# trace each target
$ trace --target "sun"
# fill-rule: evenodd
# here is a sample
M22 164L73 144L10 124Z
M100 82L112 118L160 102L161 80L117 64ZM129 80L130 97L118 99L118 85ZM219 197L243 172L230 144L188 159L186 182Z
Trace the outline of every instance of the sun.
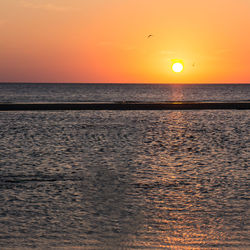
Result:
M173 72L178 73L182 72L184 67L182 63L178 62L174 63L173 62L172 68Z

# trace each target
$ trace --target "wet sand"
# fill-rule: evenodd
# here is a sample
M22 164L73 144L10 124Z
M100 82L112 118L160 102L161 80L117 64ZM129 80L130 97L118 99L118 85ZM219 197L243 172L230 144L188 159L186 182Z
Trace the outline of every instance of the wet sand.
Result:
M95 103L85 102L71 103L0 103L0 111L20 111L59 110L204 110L208 109L212 110L221 109L250 109L250 104L249 100L244 102L159 102L155 103L143 102L101 102Z

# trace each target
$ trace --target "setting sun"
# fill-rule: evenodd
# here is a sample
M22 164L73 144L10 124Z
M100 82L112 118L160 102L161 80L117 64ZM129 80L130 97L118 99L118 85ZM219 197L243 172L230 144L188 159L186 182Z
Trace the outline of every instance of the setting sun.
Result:
M172 70L176 73L179 73L183 71L183 67L184 68L182 63L178 62L176 64L175 62L172 66Z

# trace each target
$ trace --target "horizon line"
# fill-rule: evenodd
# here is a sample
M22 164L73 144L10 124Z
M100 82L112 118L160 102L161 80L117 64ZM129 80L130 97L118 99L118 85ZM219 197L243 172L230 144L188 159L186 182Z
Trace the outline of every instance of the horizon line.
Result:
M156 83L150 82L145 82L147 83L139 82L98 82L46 82L38 81L40 82L34 81L35 82L29 81L9 81L11 82L5 81L1 82L0 80L0 84L128 84L132 85L135 84L139 85L142 84L147 85L145 84L152 85L156 84L161 85L159 84L166 85L195 85L197 84L202 85L200 84L209 85L216 85L235 84L250 84L250 82L237 82L239 83L231 82L227 82L221 83L223 82L218 83L214 82L215 83L209 83L205 82L199 83L164 83L154 82Z

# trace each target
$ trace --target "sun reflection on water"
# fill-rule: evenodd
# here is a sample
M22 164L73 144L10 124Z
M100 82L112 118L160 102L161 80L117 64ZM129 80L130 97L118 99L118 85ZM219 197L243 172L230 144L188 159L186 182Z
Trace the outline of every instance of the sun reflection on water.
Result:
M200 125L198 120L192 121L188 116L189 112L176 111L174 112L165 112L160 119L161 127L154 126L146 133L147 141L147 146L146 153L140 156L139 161L144 162L145 167L141 174L140 186L147 209L144 214L147 219L145 241L142 246L155 248L166 247L171 247L171 249L199 249L202 247L209 249L219 249L215 246L227 246L227 242L232 240L230 235L226 230L228 221L230 212L226 204L226 200L223 196L224 190L219 182L224 175L218 172L218 176L214 174L218 165L216 158L212 161L210 156L205 151L214 150L213 145L207 144L207 136L205 133L206 127ZM180 89L175 92L175 97L181 93ZM210 164L207 163L210 158ZM155 138L157 134L157 141Z
M236 111L154 111L122 112L110 111L98 112L57 112L3 113L1 121L4 126L1 143L7 147L0 161L10 167L2 168L1 193L5 206L2 206L2 231L7 233L1 239L0 246L26 249L35 246L42 249L51 248L68 249L88 249L225 249L249 248L248 224L249 212L247 171L249 155L247 144L250 135L246 125L249 118L244 111Z

